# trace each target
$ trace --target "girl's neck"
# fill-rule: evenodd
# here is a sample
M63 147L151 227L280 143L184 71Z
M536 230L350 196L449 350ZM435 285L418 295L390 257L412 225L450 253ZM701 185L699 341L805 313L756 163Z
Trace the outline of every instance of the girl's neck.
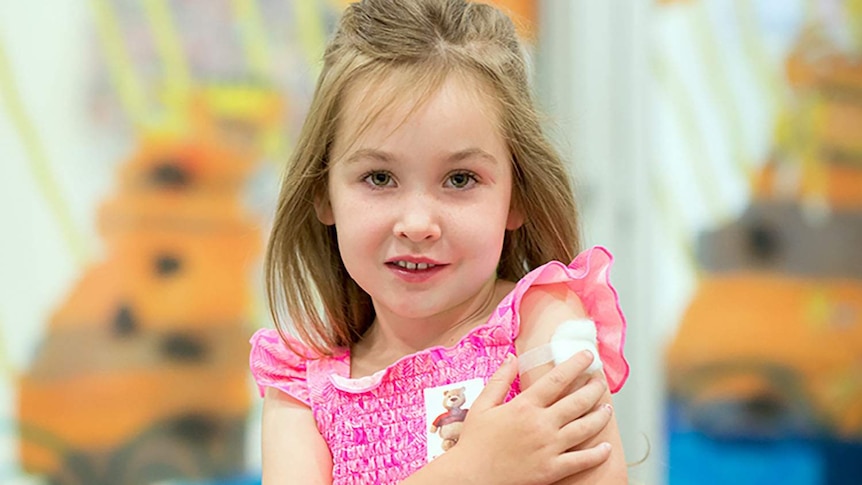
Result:
M371 374L388 366L404 356L437 346L451 347L472 329L486 322L491 313L514 284L510 282L492 279L472 298L456 312L440 314L424 319L405 319L395 316L378 313L370 328L359 342L355 344L351 350L351 377L356 378Z

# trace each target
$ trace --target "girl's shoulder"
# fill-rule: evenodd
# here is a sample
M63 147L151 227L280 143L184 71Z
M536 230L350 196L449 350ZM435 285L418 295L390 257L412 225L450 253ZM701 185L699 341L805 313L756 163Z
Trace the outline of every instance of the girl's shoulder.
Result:
M629 366L623 354L626 329L626 320L619 303L618 295L610 280L610 271L613 261L613 255L604 247L596 246L581 252L569 265L554 260L533 270L520 280L510 294L501 303L501 307L510 307L512 331L515 338L529 339L531 335L523 335L534 331L534 322L522 320L537 315L555 315L553 311L545 312L543 308L535 308L536 303L569 301L580 307L575 310L595 323L599 352L611 392L615 392L621 388L629 373ZM563 322L542 322L553 326Z

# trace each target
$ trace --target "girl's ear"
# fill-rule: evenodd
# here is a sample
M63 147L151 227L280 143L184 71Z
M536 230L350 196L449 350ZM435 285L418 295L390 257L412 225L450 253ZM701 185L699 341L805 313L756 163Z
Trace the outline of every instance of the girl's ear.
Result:
M315 196L314 207L318 220L325 225L334 225L335 223L332 208L328 197L326 193Z
M513 202L510 207L509 213L507 218L506 229L511 231L515 230L519 228L523 225L524 221L524 216L519 204Z

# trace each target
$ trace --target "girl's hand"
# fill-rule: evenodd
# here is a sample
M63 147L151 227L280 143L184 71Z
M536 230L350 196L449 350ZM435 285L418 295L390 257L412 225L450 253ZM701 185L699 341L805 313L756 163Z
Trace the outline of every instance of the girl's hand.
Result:
M492 377L469 410L458 444L410 478L451 476L458 483L470 484L529 485L548 485L601 464L609 458L611 446L606 443L580 450L576 448L603 430L610 420L611 412L609 406L596 406L607 387L602 379L592 378L580 388L569 394L573 382L584 373L592 361L592 353L581 352L557 366L539 379L530 387L507 403L503 402L518 372L514 356L510 357ZM414 483L424 483L423 479Z

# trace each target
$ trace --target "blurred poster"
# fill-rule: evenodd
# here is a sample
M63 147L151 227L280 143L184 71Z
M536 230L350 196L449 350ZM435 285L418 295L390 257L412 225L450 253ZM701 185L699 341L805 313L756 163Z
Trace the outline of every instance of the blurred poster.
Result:
M678 124L691 123L700 129L684 142L664 141L664 148L691 156L677 173L691 174L701 212L690 219L698 237L687 246L695 285L667 349L669 484L714 483L850 484L862 481L862 1L754 2L701 2L664 2L655 10L664 30L657 54L657 78L663 91L664 137L686 132ZM667 42L681 31L699 30L690 46L674 46ZM681 58L698 59L694 64L679 63ZM712 186L698 186L698 176ZM703 152L691 151L700 142Z

